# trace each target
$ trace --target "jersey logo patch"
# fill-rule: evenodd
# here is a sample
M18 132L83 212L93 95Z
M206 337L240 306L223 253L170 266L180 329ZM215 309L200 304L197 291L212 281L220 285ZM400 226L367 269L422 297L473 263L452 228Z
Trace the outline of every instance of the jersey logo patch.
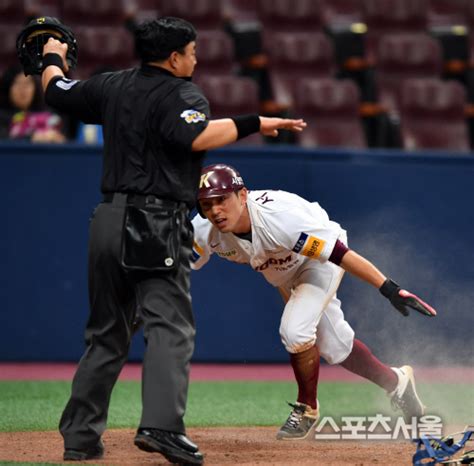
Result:
M196 123L207 120L206 119L206 115L198 111L193 109L189 109L182 112L180 116L182 118L189 124L192 123Z
M224 251L222 252L216 251L216 254L221 257L230 257L237 254L237 251L235 250L232 250L228 251Z
M204 252L202 248L200 247L196 241L194 241L193 244L191 260L192 262L196 262L203 254Z
M56 82L56 86L66 91L70 89L80 81L76 80L72 80L65 78L64 78L57 81Z
M325 245L325 240L309 235L305 233L301 233L293 249L293 251L299 254L315 259L319 257Z

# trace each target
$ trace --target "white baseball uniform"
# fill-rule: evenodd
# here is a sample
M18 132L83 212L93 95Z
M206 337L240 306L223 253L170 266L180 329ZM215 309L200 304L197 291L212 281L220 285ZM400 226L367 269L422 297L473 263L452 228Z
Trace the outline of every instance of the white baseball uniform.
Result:
M205 264L213 253L232 262L247 263L255 270L262 273L270 284L277 286L286 302L280 325L281 340L289 353L297 353L305 350L317 343L321 354L328 363L337 364L343 361L352 350L354 332L344 318L336 292L344 272L340 267L328 261L337 240L347 243L346 233L339 224L330 220L326 212L316 203L311 203L297 195L282 191L249 191L247 204L251 225L251 242L232 233L222 233L207 220L198 215L192 220L195 231L192 268L197 270Z

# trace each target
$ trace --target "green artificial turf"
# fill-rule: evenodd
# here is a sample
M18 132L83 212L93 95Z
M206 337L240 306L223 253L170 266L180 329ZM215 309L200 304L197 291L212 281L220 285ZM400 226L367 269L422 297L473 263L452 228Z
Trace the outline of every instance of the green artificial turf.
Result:
M286 418L290 410L285 401L294 401L296 396L296 385L292 382L231 382L193 382L190 386L186 422L188 426L259 426L280 425ZM35 382L1 381L0 386L0 431L56 430L61 413L70 393L70 382L54 381ZM382 390L370 383L322 382L319 387L319 398L322 415L337 419L343 416L371 416L377 413L395 416L388 399ZM418 383L418 390L425 404L430 408L429 412L440 415L444 424L455 424L460 425L472 423L474 418L473 396L474 392L472 385L466 384ZM108 428L136 428L139 421L141 406L139 382L118 382L113 392L109 415Z

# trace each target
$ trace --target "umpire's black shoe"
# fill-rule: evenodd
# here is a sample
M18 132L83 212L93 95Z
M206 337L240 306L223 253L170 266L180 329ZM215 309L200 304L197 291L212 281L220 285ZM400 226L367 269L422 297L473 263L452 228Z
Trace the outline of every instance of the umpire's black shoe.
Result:
M203 465L203 456L199 451L198 446L189 440L185 435L153 428L140 428L137 432L134 442L136 446L142 450L149 452L158 452L165 456L166 459L172 463L177 463L185 465Z
M101 440L96 446L86 449L82 450L72 449L65 449L63 457L64 461L82 461L86 460L99 459L103 457L104 452L104 448Z

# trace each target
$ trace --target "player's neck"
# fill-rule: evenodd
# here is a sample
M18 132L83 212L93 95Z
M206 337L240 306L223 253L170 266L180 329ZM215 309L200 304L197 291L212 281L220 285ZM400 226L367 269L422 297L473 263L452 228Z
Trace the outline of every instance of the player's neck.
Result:
M249 213L247 206L245 205L241 215L238 222L237 222L232 231L235 234L245 234L250 232L251 230L251 225Z

